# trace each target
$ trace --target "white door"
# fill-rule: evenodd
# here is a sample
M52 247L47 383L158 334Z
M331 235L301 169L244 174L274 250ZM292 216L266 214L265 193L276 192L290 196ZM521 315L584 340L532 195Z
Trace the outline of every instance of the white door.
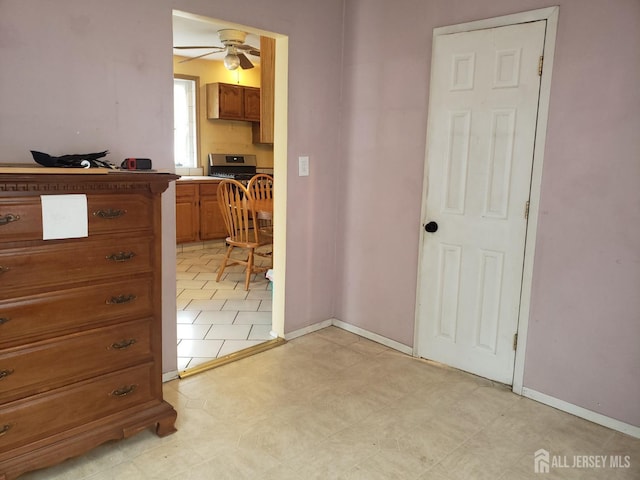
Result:
M545 20L468 32L440 35L434 37L426 162L426 204L423 209L425 229L422 244L418 309L418 355L507 384L512 384L515 354L514 345L520 301L526 230L526 213L529 198L540 81L539 62L544 46Z

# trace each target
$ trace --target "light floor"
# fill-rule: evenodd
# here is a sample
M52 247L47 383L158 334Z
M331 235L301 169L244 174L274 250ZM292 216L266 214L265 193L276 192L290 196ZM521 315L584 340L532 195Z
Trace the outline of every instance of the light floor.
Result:
M164 385L165 397L178 410L177 433L160 439L148 430L126 440L106 444L84 456L40 472L25 475L22 480L212 480L263 479L267 480L350 479L375 480L400 479L445 480L640 479L640 440L578 418L517 395L485 379L404 355L335 327L329 327L251 357ZM631 468L570 468L576 455L630 456ZM534 452L546 448L553 457L561 455L569 466L552 468L549 474L534 473Z
M220 262L226 250L223 240L208 242L204 245L180 246L177 255L177 306L178 370L181 371L272 339L270 335L272 320L272 296L271 285L264 274L254 274L248 291L244 290L245 273L242 266L227 267L220 282L215 281ZM255 263L266 264L271 260L258 258ZM232 255L241 257L243 252L237 248Z

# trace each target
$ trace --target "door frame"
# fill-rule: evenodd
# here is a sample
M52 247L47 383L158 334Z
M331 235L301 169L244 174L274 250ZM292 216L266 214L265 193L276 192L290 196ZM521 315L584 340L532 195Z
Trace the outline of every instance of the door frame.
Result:
M449 26L433 28L433 47L437 36L505 26L541 20L546 20L546 28L543 53L544 59L539 96L530 193L523 270L517 333L517 345L512 386L512 391L520 395L523 393L523 383L528 325L530 310L534 260L541 189L542 171L544 156L550 99L551 80L559 11L559 6L545 8ZM423 259L424 226L426 215L426 204L428 184L428 146L426 142L423 181L423 190L418 259L418 266L422 265ZM422 274L419 266L416 293L413 356L419 357L420 297ZM427 143L428 139L429 122L427 122ZM432 91L432 86L430 86L430 98ZM432 59L435 54L432 49Z

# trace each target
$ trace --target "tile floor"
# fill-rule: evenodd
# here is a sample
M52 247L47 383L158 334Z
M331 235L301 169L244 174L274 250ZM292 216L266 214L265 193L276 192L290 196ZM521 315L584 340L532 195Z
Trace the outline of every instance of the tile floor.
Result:
M640 440L518 396L502 385L459 371L407 356L335 327L328 327L251 357L164 385L165 397L178 410L177 433L160 439L148 430L126 440L106 444L85 455L48 469L26 474L21 480L217 480L260 479L269 480L354 479L462 480L640 479ZM573 457L580 455L597 455L630 460L629 468L573 468ZM534 452L543 448L562 460L547 473L534 473Z
M270 340L272 300L271 284L262 273L254 275L248 292L244 290L244 271L242 266L226 267L224 276L219 283L215 281L220 262L226 250L224 241L213 241L202 245L180 246L177 255L177 305L178 369L181 371L260 343ZM265 264L271 260L258 258L257 263ZM233 255L241 255L240 250L235 250Z

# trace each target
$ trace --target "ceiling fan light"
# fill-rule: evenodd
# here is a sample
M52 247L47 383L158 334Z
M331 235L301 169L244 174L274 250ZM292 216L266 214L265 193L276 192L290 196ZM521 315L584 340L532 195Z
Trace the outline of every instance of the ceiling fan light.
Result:
M239 56L233 53L228 53L224 58L224 63L225 67L229 70L233 70L237 69L240 65L240 61Z

